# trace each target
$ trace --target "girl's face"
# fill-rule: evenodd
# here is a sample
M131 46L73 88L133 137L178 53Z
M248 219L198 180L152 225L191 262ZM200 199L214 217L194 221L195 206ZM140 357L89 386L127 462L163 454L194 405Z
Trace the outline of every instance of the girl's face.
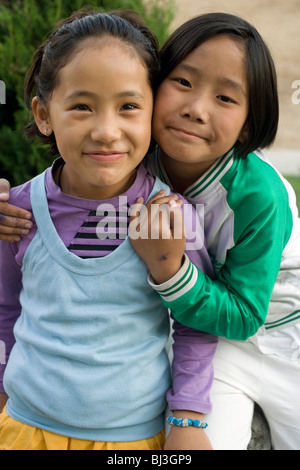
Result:
M182 162L182 174L189 171L187 165L190 165L191 174L198 178L211 166L213 162L229 150L242 135L248 112L247 81L245 63L245 52L242 45L224 34L208 40L193 51L175 68L163 82L159 88L155 104L153 122L153 133L154 137L162 149L167 171L172 169L172 164L178 168Z
M37 125L42 133L47 128L54 132L58 148L66 164L61 175L62 190L74 196L92 199L107 199L123 193L130 187L135 178L137 165L141 162L148 149L151 136L151 120L153 108L153 95L148 80L146 68L135 51L119 40L111 39L96 39L83 41L65 67L59 71L58 83L49 102L44 107L34 98L32 105Z

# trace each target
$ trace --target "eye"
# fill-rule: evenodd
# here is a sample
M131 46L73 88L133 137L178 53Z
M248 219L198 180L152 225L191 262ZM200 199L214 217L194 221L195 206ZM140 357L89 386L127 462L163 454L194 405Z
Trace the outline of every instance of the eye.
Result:
M77 104L79 105L75 105L73 108L74 110L85 111L91 111L91 109L88 105L82 104Z
M175 81L181 85L185 87L187 87L191 88L191 85L189 81L183 78L176 78Z
M217 98L218 99L223 102L228 103L236 103L236 101L229 97L224 95L218 95Z
M131 103L127 103L121 107L121 111L125 110L125 111L129 110L129 111L137 109L138 109L140 108L136 105Z

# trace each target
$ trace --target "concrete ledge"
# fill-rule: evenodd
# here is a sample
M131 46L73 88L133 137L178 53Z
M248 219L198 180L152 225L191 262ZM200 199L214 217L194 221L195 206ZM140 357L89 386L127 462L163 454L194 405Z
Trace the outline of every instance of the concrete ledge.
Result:
M252 425L252 435L251 440L248 447L248 450L272 450L270 432L268 424L262 411L258 405L255 405L255 409L254 414Z

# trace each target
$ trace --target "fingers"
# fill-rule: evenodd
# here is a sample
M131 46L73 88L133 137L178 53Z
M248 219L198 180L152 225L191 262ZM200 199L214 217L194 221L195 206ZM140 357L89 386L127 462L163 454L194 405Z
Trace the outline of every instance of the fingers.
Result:
M10 242L19 241L22 235L26 235L32 227L32 222L30 221L31 215L28 211L16 207L9 204L5 202L0 202L0 239L6 241Z
M19 241L22 235L24 235L28 233L32 226L32 222L30 220L31 216L30 212L11 205L6 202L9 198L10 185L8 181L4 179L0 179L0 239L6 241L10 242Z
M0 182L0 201L7 201L9 198L10 185L8 181L6 179L2 179L1 177Z
M16 233L18 234L25 233L24 230L27 230L26 234L32 227L32 222L28 220L24 219L20 219L12 217L6 216L0 213L0 232L7 234L11 234Z
M174 201L170 201L169 205L170 209L170 226L171 234L173 239L184 239L186 235L185 232L184 218L183 213L181 207L181 205Z
M6 235L2 233L0 233L0 240L7 242L14 243L12 242L17 242L21 240L21 236L15 235Z
M0 213L0 240L11 242L20 241L22 235L27 235L32 227L32 223L29 221L22 223L17 219L12 218L3 216ZM3 225L5 223L8 225Z
M18 219L24 219L22 223L20 220L21 226L27 221L31 219L31 213L28 211L12 205L7 203L8 202L0 202L0 214L2 214L2 216L8 216L8 218L4 217L6 218L8 223L5 223L5 225L10 225L11 221L12 222L11 218ZM15 223L14 222L12 226L18 226L20 225L15 225ZM3 224L3 222L1 219L1 224Z
M184 225L183 216L181 208L183 201L179 200L177 195L166 196L164 190L152 197L144 206L144 201L141 197L137 199L136 203L131 207L130 214L129 234L132 239L142 238L145 239L169 239L174 237L177 239L184 239Z
M168 204L170 201L175 200L173 201L183 202L179 200L179 196L176 194L174 194L167 196L165 190L161 190L160 192L155 195L150 199L147 201L146 206L148 207L153 204L158 204L162 205L163 204Z

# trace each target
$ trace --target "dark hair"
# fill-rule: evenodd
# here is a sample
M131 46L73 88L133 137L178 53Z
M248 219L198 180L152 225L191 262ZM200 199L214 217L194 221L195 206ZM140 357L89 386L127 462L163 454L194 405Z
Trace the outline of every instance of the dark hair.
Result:
M101 13L88 9L83 9L74 13L68 18L61 21L54 30L50 36L36 51L33 58L33 63L25 78L25 86L24 95L26 106L30 111L32 98L35 94L41 103L47 104L57 83L59 70L66 65L71 55L76 49L80 42L91 37L111 36L120 39L133 48L143 61L148 73L149 83L154 92L159 69L158 50L158 42L155 36L137 13L127 10L117 10L106 13ZM59 154L54 133L49 136L42 135L34 121L25 127L25 133L28 137L39 136L42 142L49 145L50 156Z
M256 29L246 21L234 15L223 13L210 13L195 17L182 25L167 39L160 52L161 68L159 79L159 85L183 59L202 43L218 35L227 35L243 44L246 52L246 66L248 81L249 110L245 126L246 134L245 143L237 142L236 146L239 156L244 157L249 153L259 148L269 147L273 142L276 136L279 116L279 111L276 70L269 49Z

